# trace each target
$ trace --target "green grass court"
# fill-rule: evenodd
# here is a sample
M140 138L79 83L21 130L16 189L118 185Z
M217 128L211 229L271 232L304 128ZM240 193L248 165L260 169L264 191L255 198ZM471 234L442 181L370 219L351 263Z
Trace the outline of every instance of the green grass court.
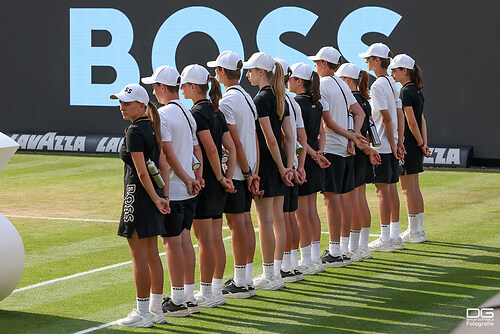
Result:
M466 308L477 307L500 291L500 173L496 171L466 170L425 170L421 177L421 186L426 204L425 229L430 242L422 244L406 244L407 249L393 253L373 253L374 259L313 276L307 276L305 281L288 284L286 289L278 292L258 292L258 296L247 300L227 300L227 304L186 318L170 318L167 325L156 325L151 329L138 329L109 326L94 333L146 332L151 333L306 333L449 333L465 318ZM25 270L18 289L39 283L131 260L127 241L115 234L119 219L123 197L123 162L116 156L73 156L17 153L0 176L0 211L15 225L23 240L26 254ZM74 333L109 323L126 316L135 306L135 292L131 263L14 293L0 303L0 333ZM374 186L369 186L367 191L372 214L372 235L380 232ZM227 261L225 279L231 278L233 265L230 240L226 240ZM401 230L406 229L407 222L404 198L401 193ZM253 274L261 273L260 248L256 249ZM323 223L323 231L327 231L324 205L319 195L319 208ZM92 219L99 221L13 217L9 216ZM164 295L171 291L166 271ZM322 249L327 248L328 236L323 233ZM224 229L224 237L230 236L229 230Z

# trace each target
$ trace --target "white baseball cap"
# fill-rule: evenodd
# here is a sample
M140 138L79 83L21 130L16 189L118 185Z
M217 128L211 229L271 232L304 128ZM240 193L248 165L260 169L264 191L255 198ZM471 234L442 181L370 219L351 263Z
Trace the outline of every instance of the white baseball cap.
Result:
M242 60L241 58L236 52L232 51L224 51L219 55L215 61L211 61L207 62L207 66L210 67L221 67L225 69L232 70L237 70L238 68L238 63Z
M367 58L371 56L373 56L383 58L390 58L389 56L390 50L388 46L382 43L375 43L371 45L370 46L366 52L364 53L359 54L360 59L361 58Z
M359 75L361 70L357 65L350 63L346 63L341 65L335 73L336 76L341 77L349 77L355 79L359 79Z
M207 69L206 69L200 65L196 64L192 64L185 67L181 74L180 85L183 85L185 83L190 83L203 85L208 83L210 75Z
M405 54L398 54L400 55L396 55L388 67L389 69L400 68L405 68L413 70L415 63L414 59L409 56Z
M314 61L323 60L334 64L338 64L340 59L341 55L336 49L330 46L325 46L327 47L322 47L315 56L308 56L307 58Z
M268 71L273 71L275 67L275 60L268 54L264 52L257 52L252 55L249 60L243 63L243 69L248 69L257 68L262 69Z
M299 63L296 63L291 66L291 70L292 72L291 77L294 77L299 78L305 80L312 80L313 70L313 68L309 65L303 62Z
M160 83L169 86L178 86L179 74L177 70L171 66L165 65L166 66L161 66L156 69L152 75L153 76L142 78L141 81L142 83L147 84Z
M143 87L138 84L129 84L121 90L118 94L114 94L110 95L110 99L117 99L124 102L131 102L136 101L142 103L146 105L149 103L149 97L147 91Z
M285 76L286 76L289 68L288 64L284 59L278 58L274 58L274 60L278 63L279 63L283 70Z

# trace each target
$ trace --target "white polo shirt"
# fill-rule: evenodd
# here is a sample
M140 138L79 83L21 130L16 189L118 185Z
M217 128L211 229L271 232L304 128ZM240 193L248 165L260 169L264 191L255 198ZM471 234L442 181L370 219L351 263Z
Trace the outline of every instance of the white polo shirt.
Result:
M348 85L343 80L336 76L327 76L320 79L320 91L321 97L320 101L323 107L323 111L328 110L333 121L345 129L348 130L348 109L357 102ZM337 155L344 157L348 157L347 149L348 143L348 139L332 130L325 125L325 137L326 139L324 152Z
M252 98L250 96L240 85L235 85L228 88L219 103L219 109L225 117L227 124L236 125L240 141L247 158L247 161L252 171L255 171L257 162L257 154L255 126L255 122L257 118L257 113L255 105ZM233 179L241 181L245 180L242 170L237 162L233 176Z
M388 110L390 115L393 129L395 143L397 144L398 138L398 127L397 112L396 108L401 108L402 104L399 95L399 90L395 83L394 79L390 76L385 77L381 76L372 84L371 88L370 97L371 97L370 102L372 109L372 116L377 129L377 131L381 140L381 145L377 147L373 147L378 153L385 154L393 153L392 152L388 137L383 124L381 110Z
M294 138L294 152L297 145L297 128L304 128L304 126L301 109L299 104L295 100L289 91L285 91L286 94L285 99L288 105L289 110L290 114L290 121L293 132ZM297 154L294 153L294 162L293 165L296 169L298 166L298 159Z
M192 115L185 107L180 100L173 100L169 102L174 102L178 104L170 103L158 109L161 121L162 142L171 142L175 153L179 161L183 168L190 177L195 178L192 166L193 146L199 144L196 135L196 123ZM170 177L169 196L170 200L177 201L189 199L195 196L189 194L185 184L174 172L170 167ZM188 118L191 125L191 128L188 123Z

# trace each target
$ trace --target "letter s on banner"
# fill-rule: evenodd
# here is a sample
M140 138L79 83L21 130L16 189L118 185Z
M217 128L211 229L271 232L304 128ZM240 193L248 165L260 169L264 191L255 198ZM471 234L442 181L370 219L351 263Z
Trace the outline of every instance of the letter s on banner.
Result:
M89 106L118 106L118 101L108 99L110 95L117 92L130 82L138 82L140 76L138 66L135 60L129 52L133 42L134 35L132 26L127 16L117 9L105 8L70 8L70 105ZM117 76L115 82L110 84L92 84L92 66L109 66L115 69ZM112 37L109 45L105 47L92 47L92 30L104 30L109 32Z
M257 46L259 50L269 53L274 57L278 57L286 60L290 65L299 62L306 62L313 65L312 61L308 60L306 55L286 45L280 41L280 37L283 33L290 32L296 32L304 36L306 36L316 21L318 16L312 12L303 8L295 7L281 7L272 11L264 17L259 26L256 35Z
M362 38L366 33L375 32L380 33L386 36L389 36L402 18L402 16L391 10L380 7L363 7L355 10L345 17L339 27L337 37L337 43L340 51L346 60L359 66L361 69L368 70L365 61L358 56L358 54L366 51L368 47L362 42Z

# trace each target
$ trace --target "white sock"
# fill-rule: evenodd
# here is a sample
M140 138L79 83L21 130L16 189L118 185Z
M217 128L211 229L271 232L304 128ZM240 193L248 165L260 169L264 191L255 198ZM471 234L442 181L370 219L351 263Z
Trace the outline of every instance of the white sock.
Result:
M284 252L281 269L286 272L291 270L292 269L291 258L291 252ZM278 260L275 260L275 273L276 271L276 261Z
M399 238L399 222L391 222L390 225L390 237L393 241L394 240Z
M137 302L137 309L138 313L143 314L148 313L149 311L150 298L149 297L145 298L140 298L138 297L136 298Z
M359 245L360 248L366 248L368 244L369 235L370 229L370 227L363 227L365 228L361 228L360 234Z
M306 265L310 265L311 263L311 245L309 245L307 246L302 248L302 247L300 248L301 258L302 263L303 263Z
M217 294L223 293L222 292L222 283L223 279L212 278L212 293Z
M194 284L185 284L184 287L184 299L187 301L189 301L194 298Z
M311 257L312 261L320 260L320 241L312 241L311 246Z
M246 266L246 281L247 283L251 283L252 281L252 275L253 267L253 263L247 263Z
M296 269L298 267L299 251L298 249L292 249L291 252L291 269Z
M340 242L329 241L329 249L330 255L335 257L336 256L340 256L341 254L340 246Z
M418 233L418 222L419 224L418 214L408 214L408 219L410 232L414 234Z
M342 254L346 253L348 250L349 241L349 237L342 237L341 235L340 240L340 250Z
M150 296L150 302L149 309L152 310L162 310L162 301L163 295L161 294L155 294L151 293Z
M212 292L212 284L210 283L200 282L200 290L202 295L205 296L210 295Z
M424 212L420 213L418 215L419 220L418 221L418 231L420 232L424 232L423 223L424 225Z
M263 272L264 278L268 279L272 278L275 274L274 269L274 263L263 263Z
M352 252L357 251L355 250L359 249L360 237L360 231L358 230L351 230L350 232L350 236L349 251Z
M381 225L381 238L383 242L387 242L391 240L390 235L390 226L389 224L387 225Z
M246 266L241 266L235 265L234 268L234 284L239 287L243 286L246 282Z
M184 289L185 291L184 287L173 287L172 285L171 290L171 298L172 300L175 305L179 305L183 303L184 301L185 294Z
M275 259L274 262L274 275L277 276L281 276L282 264L282 260L279 260Z

